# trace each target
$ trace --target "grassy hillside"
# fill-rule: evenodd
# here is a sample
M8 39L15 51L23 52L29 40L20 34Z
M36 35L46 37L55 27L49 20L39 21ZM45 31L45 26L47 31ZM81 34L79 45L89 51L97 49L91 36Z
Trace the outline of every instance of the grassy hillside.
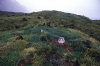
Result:
M2 34L0 34L1 38L0 42L1 42L2 45L0 45L0 60L1 64L0 66L13 66L23 64L33 66L48 66L46 65L53 66L51 65L55 66L55 64L58 64L62 66L79 66L77 65L86 66L99 66L100 64L100 53L99 55L100 47L100 43L94 39L89 37L88 35L81 32L80 31L68 28L66 29L57 28L41 27L37 27L35 28L29 28L22 30L13 30L6 32L2 32ZM67 42L63 45L60 45L57 41L59 37L64 37L66 41ZM20 34L23 38L22 40L18 40L16 39ZM41 29L45 31L41 33ZM24 62L21 62L22 61Z
M92 37L93 37L98 40L100 40L100 26L95 23L89 19L83 16L73 14L67 13L56 11L43 11L39 12L34 12L30 14L13 14L15 13L9 14L8 12L8 15L4 15L0 16L0 31L4 31L9 30L23 28L21 27L26 28L40 26L44 26L55 27L70 28L76 29L81 31L87 34ZM98 23L99 25L99 22Z
M100 25L100 20L93 20L93 24L94 23L98 25Z
M99 22L96 22L91 20L86 17L78 15L67 13L56 11L43 11L39 12L36 12L28 14L20 13L18 13L0 12L0 66L100 66L100 29ZM60 37L64 37L65 41L65 43L63 44L58 43L59 36Z

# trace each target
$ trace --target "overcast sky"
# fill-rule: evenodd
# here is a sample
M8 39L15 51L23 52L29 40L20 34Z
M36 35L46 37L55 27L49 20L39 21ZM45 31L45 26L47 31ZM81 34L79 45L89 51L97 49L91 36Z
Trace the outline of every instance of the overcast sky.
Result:
M0 0L0 2L5 1L9 1L6 3L7 2L0 3L0 5L2 9L1 10L5 8L9 8L10 10L8 11L14 10L14 8L16 9L15 10L19 12L22 8L23 7L20 8L21 5L25 7L28 11L29 12L35 12L33 11L37 12L35 11L50 10L55 10L62 11L68 13L72 13L80 15L83 15L88 17L92 19L100 19L100 0ZM19 5L18 4L19 3L20 6L16 6ZM14 7L14 4L17 5L15 6ZM22 10L25 11L25 10L26 9ZM14 3L17 3L17 4L16 4ZM12 1L14 2L11 2ZM1 5L2 4L4 5Z
M27 12L27 9L15 0L0 0L0 10L3 11L16 12Z
M30 12L36 11L47 10L55 10L71 13L73 13L86 16L92 19L100 19L100 0L17 0L20 4L24 5Z

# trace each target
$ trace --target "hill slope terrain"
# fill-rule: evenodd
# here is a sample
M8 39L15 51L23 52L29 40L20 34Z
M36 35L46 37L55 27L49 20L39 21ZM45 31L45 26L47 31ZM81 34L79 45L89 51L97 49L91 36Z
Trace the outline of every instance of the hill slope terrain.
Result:
M6 15L2 13L2 16L0 16L0 31L2 31L14 29L18 29L23 27L24 28L32 27L41 26L57 27L66 28L70 28L77 29L87 34L92 37L93 37L98 40L100 41L100 26L98 25L100 23L99 21L97 25L96 23L93 23L95 22L91 20L86 17L78 15L67 13L56 11L43 11L39 12L34 12L30 14L18 13L12 13L14 12L10 13L8 11Z
M0 14L1 15L0 18L0 66L100 66L100 44L99 40L100 40L99 22L96 22L91 20L86 17L78 15L67 13L60 12L56 11L42 11L40 12L36 12L28 14L20 13L6 12L8 14L4 14L6 13L4 12ZM62 38L66 41L64 43L60 43L58 42L60 38Z

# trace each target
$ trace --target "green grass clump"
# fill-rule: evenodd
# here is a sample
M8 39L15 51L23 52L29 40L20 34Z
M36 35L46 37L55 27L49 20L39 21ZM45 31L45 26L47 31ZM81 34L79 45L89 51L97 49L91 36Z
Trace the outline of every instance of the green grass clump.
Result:
M100 65L99 62L100 60L98 59L100 56L100 42L91 37L90 37L86 34L82 33L81 31L69 28L66 29L62 28L54 28L46 27L40 26L42 27L28 28L17 30L13 30L7 31L10 33L4 32L0 34L2 35L6 35L4 36L9 38L6 38L6 42L5 40L3 41L4 38L1 38L2 42L2 44L0 46L0 52L1 50L0 58L1 56L0 62L4 62L6 63L4 64L8 64L8 66L14 66L18 64L21 60L30 60L31 64L27 64L27 65L36 66L36 65L41 66L45 66L49 65L52 66L53 60L55 60L57 64L58 63L64 63L64 65L68 65L68 63L73 64L75 64L74 65L78 63L82 66L87 66ZM52 41L57 41L59 37L64 37L67 43L66 44L67 47L68 45L71 50L72 48L72 51L65 50L68 49L60 46L57 46L55 42ZM23 38L22 40L18 40L16 39L20 34ZM85 44L88 40L89 44L89 46L92 48L88 48L86 44ZM45 31L43 32L41 32L41 29ZM67 60L67 62L64 61ZM10 61L8 62L5 61ZM77 62L78 61L80 62Z
M84 16L72 14L70 13L66 13L58 11L43 11L39 12L35 12L28 14L23 14L21 15L17 13L18 14L14 13L13 16L10 12L9 16L11 17L8 17L8 15L4 15L0 16L0 32L5 31L19 29L28 28L32 28L42 26L54 27L67 28L71 28L79 30L98 40L100 40L100 33L99 28L100 30L99 24L100 24L99 20L97 21L93 21L88 18Z
M28 42L27 42L23 40L17 40L19 41L12 42L8 42L8 50L15 51L20 51L27 47Z

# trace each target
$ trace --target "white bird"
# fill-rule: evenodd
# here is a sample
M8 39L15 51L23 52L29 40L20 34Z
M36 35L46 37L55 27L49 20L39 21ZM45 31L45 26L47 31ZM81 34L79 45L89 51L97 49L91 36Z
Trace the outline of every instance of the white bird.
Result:
M45 32L42 28L41 31L41 32Z
M59 37L58 42L60 44L66 43L65 42L65 41L64 37Z

